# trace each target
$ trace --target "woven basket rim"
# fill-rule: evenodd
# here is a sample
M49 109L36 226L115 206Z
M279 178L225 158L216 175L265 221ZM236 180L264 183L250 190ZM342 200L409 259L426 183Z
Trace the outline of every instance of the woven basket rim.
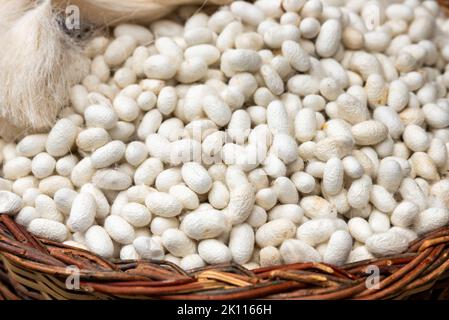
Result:
M250 271L237 264L216 265L185 271L171 262L150 260L130 261L108 261L88 251L47 240L34 237L7 215L0 215L0 299L67 299L80 300L121 298L140 299L181 299L185 300L208 299L252 299L256 298L273 299L356 299L370 300L391 298L402 299L434 287L436 283L444 282L444 295L449 291L449 226L438 229L412 242L407 252L399 255L357 262L338 267L322 263L299 263L261 268ZM73 268L67 266L76 266L80 279L80 290L71 290L66 285L66 280L73 275ZM367 289L367 283L374 267L380 272L379 288Z

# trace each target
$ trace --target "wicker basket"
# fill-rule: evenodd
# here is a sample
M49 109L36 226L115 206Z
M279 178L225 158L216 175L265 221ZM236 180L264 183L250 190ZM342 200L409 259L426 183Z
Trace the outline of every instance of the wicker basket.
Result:
M402 299L411 297L441 299L449 299L449 227L441 228L413 242L407 252L397 256L360 262L346 265L340 268L322 263L300 263L260 269L250 271L236 264L210 266L185 272L172 263L156 261L107 261L89 252L32 236L7 215L1 215L0 220L0 299L67 299L80 300L103 299L176 299L190 300L205 299L253 299L257 298L274 299ZM379 281L376 287L366 289L374 268L379 272ZM79 287L72 289L66 285L66 280L75 275L79 275Z

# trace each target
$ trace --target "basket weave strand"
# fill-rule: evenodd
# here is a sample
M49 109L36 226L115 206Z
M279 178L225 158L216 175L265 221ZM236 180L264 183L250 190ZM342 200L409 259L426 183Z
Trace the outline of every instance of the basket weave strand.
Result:
M8 215L0 215L0 299L68 299L79 300L128 298L129 299L182 299L186 300L207 299L253 299L257 298L272 299L360 299L364 300L385 299L404 299L412 296L423 298L422 292L440 299L449 298L449 227L444 227L414 241L407 252L397 256L358 262L339 267L321 263L300 263L263 268L250 271L236 264L208 266L186 272L170 262L154 261L107 261L85 250L70 247L51 241L37 238L29 234L22 226L18 225ZM68 289L66 279L73 274L74 265L78 268L80 280L80 289ZM378 286L372 289L367 289L367 281L372 274L373 267L377 267L380 276Z

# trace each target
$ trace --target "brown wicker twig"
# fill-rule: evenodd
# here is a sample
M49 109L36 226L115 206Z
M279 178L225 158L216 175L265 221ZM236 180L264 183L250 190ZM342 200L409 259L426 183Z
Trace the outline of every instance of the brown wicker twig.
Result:
M299 263L258 269L251 271L234 264L210 266L185 272L172 263L159 261L124 261L110 262L82 249L73 248L47 240L36 238L17 225L9 216L4 215L0 217L0 299L108 299L121 298L144 299L183 299L187 300L204 299L252 299L256 298L273 299L361 299L365 300L382 299L404 299L416 294L423 299L422 292L426 290L434 294L436 289L440 291L440 298L447 298L449 294L449 227L442 228L428 234L412 243L407 253L392 257L369 260L338 267L321 263ZM74 272L69 266L79 268L80 288L76 289L68 289L65 282ZM366 282L374 265L379 272L378 285L373 288L368 288Z

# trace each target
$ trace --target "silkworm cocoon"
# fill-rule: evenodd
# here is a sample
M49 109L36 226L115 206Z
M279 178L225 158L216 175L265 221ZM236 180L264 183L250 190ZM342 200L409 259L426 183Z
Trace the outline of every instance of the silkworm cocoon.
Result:
M122 247L120 251L120 259L123 260L127 261L128 260L138 260L139 258L139 256L133 245L126 245Z
M370 216L368 221L374 233L380 233L388 231L390 227L390 221L388 215L377 210L373 210Z
M28 175L32 170L32 161L26 157L22 157L20 156L7 161L5 163L3 166L3 174L4 178L12 180L15 180ZM54 166L53 164L53 168L54 170Z
M322 57L327 58L333 56L336 52L339 46L342 34L342 27L340 21L334 19L330 19L325 21L321 27L315 44L317 53Z
M134 229L125 219L117 215L112 215L107 217L104 223L104 227L107 232L112 239L117 242L121 244L131 244L135 238L135 234Z
M281 95L284 91L284 83L281 77L275 69L271 66L267 64L263 65L262 65L260 69L260 73L268 89L275 95Z
M406 107L409 101L409 90L407 86L403 81L399 80L394 80L394 81L390 83L388 94L387 102L388 106L389 106L398 112L399 112Z
M220 154L221 151L226 139L226 135L227 134L222 131L216 131L205 138L202 144L202 151L207 155L214 156Z
M230 197L229 191L223 182L219 181L214 181L210 190L208 194L208 200L211 205L215 208L221 210L219 209L223 209L228 205Z
M295 172L290 178L299 192L307 194L308 193L312 192L315 188L316 183L315 178L311 175L307 173L303 172Z
M176 229L167 229L162 235L162 243L165 248L173 255L179 257L184 257L188 255L196 253L196 245L194 241L187 237L187 236L183 231Z
M189 270L202 267L205 266L205 263L203 259L197 254L191 254L182 258L179 265L185 270Z
M419 207L420 211L422 211L426 209L427 205L427 197L418 185L413 179L409 178L404 178L399 189L399 192L403 200L406 200L414 203Z
M79 160L77 156L73 155L68 155L64 157L59 159L56 163L56 171L59 175L68 177L69 176L70 176L73 169L75 167Z
M330 101L335 101L338 97L342 92L341 86L339 82L336 80L330 77L326 77L320 81L320 94L325 98Z
M148 149L147 149L145 144L139 141L133 141L126 146L125 154L125 158L128 163L134 166L139 166L147 158L148 154Z
M53 174L56 164L56 160L51 156L47 153L44 152L39 154L34 157L31 163L31 170L33 174L36 178L41 179L45 178ZM5 177L12 179L11 178L12 173L16 173L16 175L24 169L22 164L21 157L8 161L4 166L4 173ZM30 160L26 159L27 163ZM15 177L16 179L20 177Z
M347 263L352 263L361 261L366 260L373 259L374 257L368 250L366 247L367 246L360 246L355 248L350 252Z
M40 194L42 195L37 196L35 202L35 206L36 210L41 218L61 222L65 221L63 215L59 212L53 199L49 197L46 195Z
M92 153L91 158L92 165L95 169L99 169L107 167L113 164L118 162L122 159L125 154L126 149L126 145L121 141L112 141L101 147L97 149Z
M50 155L55 156L62 156L68 153L72 147L75 141L77 134L77 128L75 124L71 121L67 119L60 119L54 126L48 135L46 143L46 150Z
M77 137L76 142L77 147L84 151L91 152L103 146L111 140L109 133L103 128L87 128L79 133Z
M272 188L264 188L259 190L256 194L255 201L257 205L267 210L271 209L277 202L277 195L274 189Z
M304 216L304 211L299 205L295 204L284 204L282 205L278 205L271 209L268 216L268 220L284 219L288 219L292 221L294 223L298 225L301 223Z
M329 195L336 195L342 190L343 184L344 171L343 164L341 160L337 158L330 158L326 163L323 173L322 187L324 192Z
M416 152L410 157L409 161L411 164L413 170L416 175L428 180L435 180L439 178L438 172L436 167L432 160L427 153L421 152Z
M12 215L18 212L22 207L22 199L17 195L11 192L7 191L0 191L0 214L7 214Z
M149 259L162 260L164 256L164 250L161 243L157 237L140 236L135 239L132 243L137 252L142 259Z
M325 218L321 219L314 219L306 222L301 225L297 230L296 234L296 238L312 246L315 246L321 243L326 242L329 238L336 230L335 225L333 219L328 219Z
M114 99L113 104L114 109L117 114L118 118L121 120L130 122L133 121L139 116L140 110L135 100L124 95L119 95Z
M396 226L394 226L388 231L391 232L395 232L406 238L409 243L418 238L418 236L416 232L410 229Z
M54 201L56 205L57 210L64 214L66 216L70 214L71 209L73 202L73 201L78 194L77 192L71 189L63 188L62 188L55 193L54 197Z
M122 35L111 42L106 49L104 54L104 58L106 62L109 66L117 66L121 64L130 56L137 45L137 43L135 39L129 35Z
M150 211L156 215L164 217L173 217L178 215L181 213L182 207L181 203L174 196L164 192L152 192L146 197L145 202L146 206L150 209Z
M146 76L151 79L155 79L166 80L170 79L174 77L177 71L177 64L172 62L172 58L166 55L158 54L151 56L144 61L143 70Z
M36 188L38 185L38 181L35 177L31 176L25 176L27 177L20 178L15 181L12 185L12 192L16 193L18 195L23 197L24 193L29 189L32 188Z
M34 235L40 237L54 241L58 242L62 242L67 239L68 231L66 226L62 223L56 221L40 218L38 218L31 221L28 227L28 231Z
M408 242L406 238L399 234L394 232L385 232L372 235L366 241L366 246L369 251L373 254L377 256L382 256L393 255L398 254L406 250L408 246Z
M360 163L358 161L354 156L347 156L342 159L342 160L344 171L345 174L351 178L356 179L360 178L364 174L364 170Z
M313 160L309 162L305 169L305 172L311 175L315 178L317 178L322 179L325 165L325 163L320 161L315 161Z
M147 195L154 191L154 189L145 185L138 185L132 187L125 191L124 192L126 196L126 198L128 202L135 202L140 204L144 204L146 199ZM114 198L117 199L118 195Z
M299 74L290 78L287 82L287 87L290 92L297 95L301 96L305 96L311 94L317 94L320 89L320 82L318 78L305 74Z
M243 144L250 132L251 124L251 120L247 112L243 110L238 110L233 113L228 125L227 135L234 141L235 141L239 144Z
M34 135L29 135L20 140L16 147L17 153L22 156L27 157L32 157L44 151L48 135L46 134L32 134Z
M142 26L134 24L122 23L114 28L114 35L117 39L122 36L129 36L135 39L139 45L147 45L152 42L154 38L152 33L146 28Z
M392 138L397 139L400 137L404 130L404 126L401 121L396 111L392 108L381 106L374 110L373 116L374 120L378 121L384 124L388 129L389 134Z
M234 262L241 264L243 264L249 261L253 253L254 249L255 238L253 229L249 224L245 223L233 227L230 233L229 246L232 256Z
M248 217L251 213L255 202L255 194L252 185L248 183L245 183L234 187L230 187L230 198L229 203L226 209L226 214L232 224L238 224L244 222Z
M384 158L380 163L379 168L377 174L377 178L376 183L384 188L391 193L395 193L398 189L402 181L403 175L402 168L398 162L393 159L389 158Z
M91 227L95 220L96 210L97 206L94 197L89 193L85 192L81 192L74 198L71 207L69 219L67 221L67 225L72 232L84 232Z
M193 162L189 162L184 164L181 169L182 177L187 186L194 191L199 194L203 194L208 192L212 186L212 180L209 175L207 171L204 167L197 163Z
M293 68L298 71L303 72L307 71L310 67L310 61L308 53L301 47L299 43L294 41L288 40L282 43L282 54Z
M201 44L199 45L191 46L185 50L184 55L186 59L187 60L195 58L199 58L203 60L207 65L211 65L215 63L219 60L220 56L220 51L215 46L208 44ZM217 41L218 43L218 38Z
M419 213L419 207L412 202L408 201L403 201L397 206L391 215L390 220L391 218L391 223L395 226L406 228L412 225Z
M444 179L433 184L430 189L430 195L431 197L435 197L446 202L447 202L448 197L449 193L449 181Z
M60 176L54 175L56 176L51 176L41 180L38 187L41 192L51 197L53 197L56 192L60 189L62 188L66 188L73 189L73 186L71 182L68 178Z
M303 142L310 141L315 137L317 130L317 126L315 112L309 108L305 108L298 111L295 118L294 124L295 132L295 136L298 141Z
M296 231L296 227L294 223L287 219L277 219L268 222L260 227L256 232L255 238L258 245L262 248L268 246L277 246L281 244L285 240L294 237Z
M273 186L272 187L276 194L277 198L281 204L294 204L298 203L299 198L298 195L296 188L293 182L289 179L285 177L279 177L273 182Z
M210 119L219 126L224 126L228 124L231 119L232 114L231 110L227 104L223 100L218 97L214 95L208 95L202 100L204 111L208 117Z
M433 138L430 143L427 153L430 158L437 167L439 168L443 167L447 163L448 157L448 150L442 139L437 138Z
M192 191L192 190L185 186L181 184L177 184L170 187L168 191L170 195L171 195L176 198L185 209L192 210L196 209L199 205L199 201L198 197L195 192Z
M95 127L102 128L108 130L113 128L117 123L118 117L112 108L109 106L101 104L96 104L89 106L85 109L84 114L85 121L87 127Z
M146 207L141 204L137 203L132 203L132 202L127 204L122 208L121 215L125 220L135 227L143 227L149 225L151 218L151 212Z
M91 159L90 157L86 157L81 160L76 164L71 173L70 178L70 179L76 187L80 187L86 183L90 181L96 170L94 169L92 165Z
M260 264L262 267L266 267L270 266L279 265L282 263L282 259L281 255L279 251L276 247L272 246L268 246L263 248L262 248L259 253L259 258Z
M172 228L173 228L177 229L179 225L179 221L175 218L154 217L151 222L150 226L150 230L152 234L159 236L161 236L165 230Z
M449 110L446 110L442 108L436 104L432 103L426 103L422 108L427 124L434 128L444 128L448 126L449 126Z
M362 76L363 80L365 80L372 74L383 74L381 65L377 58L373 55L369 53L362 51L356 51L351 57L349 61L349 67L352 71L356 72Z
M395 208L397 204L397 203L392 194L388 192L385 188L379 185L373 185L373 186L370 193L370 202L379 210L383 212L388 213L392 212Z
M346 231L342 230L336 230L331 236L327 245L325 252L323 256L323 262L338 266L345 264L348 258L352 248L352 238L350 234Z
M306 216L313 219L318 218L335 218L337 215L337 211L335 207L322 197L313 195L314 196L309 196L301 198L300 204L301 208L303 208Z
M352 124L356 124L365 121L369 119L369 113L367 107L357 98L347 93L344 93L339 96L337 100L338 110L338 115L343 119L351 123Z
M409 148L413 151L417 152L421 151L425 151L429 148L430 142L428 136L424 129L419 126L412 124L406 126L403 135L403 139L408 148Z
M230 77L239 72L256 72L260 69L262 62L261 58L256 51L252 50L244 49L231 49L224 52L221 57L221 68L226 76Z
M169 168L159 173L156 178L155 182L155 186L158 191L167 192L168 192L171 187L179 184L182 183L182 179L181 170L178 168Z
M40 215L35 208L30 206L27 206L22 208L16 216L15 221L21 225L26 227L27 228L31 222L35 219L40 218Z
M110 169L102 169L95 172L92 178L92 182L97 188L107 190L120 191L125 190L131 186L132 182L130 176L118 170Z
M236 1L231 4L230 9L233 14L237 17L241 19L244 23L255 26L259 25L265 18L264 11L257 6L253 4L242 1Z
M160 159L156 158L149 158L143 162L136 170L134 176L134 184L139 185L144 184L149 186L153 185L157 177L163 170L163 165Z
M434 230L445 225L449 222L449 212L446 208L440 207L442 208L436 207L431 207L419 213L416 218L413 225L413 229L417 234L421 235L426 233L432 230Z
M351 131L356 143L360 145L373 145L379 143L388 137L388 129L383 123L373 120L367 120L369 121L364 121L357 124L352 127Z
M351 218L348 222L348 228L350 233L354 239L360 242L365 243L370 236L373 235L373 231L371 228L370 224L364 219L360 217L353 217L355 218Z
M280 251L283 261L287 264L303 262L320 262L322 259L321 255L311 246L300 240L294 239L288 239L284 241L280 247Z
M157 107L160 112L164 115L170 115L175 109L178 102L178 99L177 94L174 88L170 86L165 87L160 90L157 101Z
M205 262L209 264L216 264L227 263L232 260L232 254L230 250L226 245L219 241L215 239L206 239L208 240L203 240L199 242L198 247L198 253Z
M197 240L212 238L216 237L222 234L226 229L226 220L224 215L220 211L216 210L205 210L203 211L195 211L190 213L185 216L181 223L180 229L186 233L190 238Z
M299 41L300 39L300 32L298 27L293 25L281 25L275 24L263 34L265 44L269 47L275 49L281 48L283 42L288 41L286 40Z
M137 101L136 99L137 104L142 111L148 111L152 109L156 106L157 99L156 94L150 91L144 91L138 96Z
M341 159L346 156L351 152L354 145L354 141L346 137L337 136L335 137L331 137L325 138L316 143L314 153L315 157L322 161L327 161L332 158L337 158Z
M159 128L162 122L162 115L159 110L154 109L146 113L142 119L140 124L137 129L137 133L138 137L142 140L146 138L150 135L156 133L156 132Z

